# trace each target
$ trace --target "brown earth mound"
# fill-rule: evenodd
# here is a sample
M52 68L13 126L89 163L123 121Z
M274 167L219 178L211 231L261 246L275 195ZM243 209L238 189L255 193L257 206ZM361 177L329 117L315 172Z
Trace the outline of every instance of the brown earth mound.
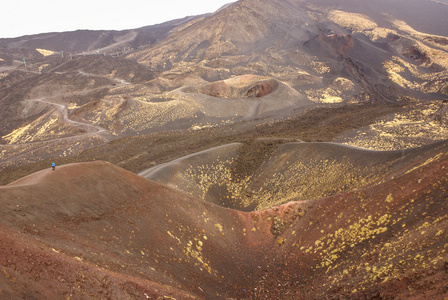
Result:
M103 162L57 166L56 171L44 170L0 189L1 217L1 260L0 293L4 298L91 299L106 297L128 299L142 298L213 299L237 298L254 299L336 299L409 298L442 297L447 295L447 236L448 162L445 142L414 156L406 165L395 164L393 173L369 187L314 200L295 202L257 212L247 213L226 209L203 201Z
M184 92L205 94L213 97L224 98L260 98L276 91L279 85L279 84L276 80L254 75L244 75L225 80L219 81L207 84L197 87L192 86L183 90Z

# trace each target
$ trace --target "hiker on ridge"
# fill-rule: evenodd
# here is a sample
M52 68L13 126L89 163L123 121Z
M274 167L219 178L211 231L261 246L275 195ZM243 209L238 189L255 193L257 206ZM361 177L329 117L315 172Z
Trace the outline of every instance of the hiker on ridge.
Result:
M52 169L54 172L55 168L55 163L53 161L52 165Z

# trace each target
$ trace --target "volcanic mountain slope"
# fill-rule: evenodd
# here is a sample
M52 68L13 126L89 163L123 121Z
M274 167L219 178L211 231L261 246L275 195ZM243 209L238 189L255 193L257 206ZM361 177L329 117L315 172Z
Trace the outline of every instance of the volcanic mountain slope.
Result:
M72 60L57 60L50 64L41 63L35 66L36 72L24 72L19 70L10 73L1 80L2 84L0 91L0 133L2 137L1 142L9 144L2 147L2 166L38 161L44 157L66 156L76 155L86 149L101 145L113 138L112 130L108 130L111 125L108 115L109 111L94 116L96 106L119 108L126 105L127 97L112 95L105 99L108 95L113 94L113 90L128 85L136 85L156 77L154 72L132 61L104 56L82 56ZM40 73L36 70L43 66Z
M440 101L439 102L425 103L414 102L409 105L411 109L406 112L403 111L398 113L379 118L366 127L350 130L340 135L335 141L339 143L343 143L359 147L377 150L382 150L405 149L420 147L429 144L433 141L446 139L448 131L448 126L447 109L448 103Z
M446 143L439 143L420 151L406 153L385 175L378 173L383 180L326 198L293 202L255 212L243 212L220 207L151 181L104 162L99 162L61 166L54 171L44 170L0 188L1 216L1 259L0 294L5 298L28 297L52 299L91 299L102 297L129 299L144 298L209 299L242 298L248 299L395 298L421 299L429 297L440 299L447 296L447 216L448 156ZM371 154L361 150L358 154L373 166L379 166L392 157L387 153ZM384 154L386 159L377 159Z
M86 32L70 33L84 42L67 45L86 54L72 57L59 44L65 35L26 37L12 41L0 53L0 164L2 180L9 182L20 175L40 169L57 157L58 169L40 171L0 188L0 263L0 298L90 299L101 298L252 299L387 298L439 298L447 296L447 182L448 178L446 106L442 101L447 94L447 39L444 28L448 5L431 1L274 0L270 1L242 0L211 15L161 27L148 38L133 31L83 37ZM140 39L149 40L162 32L171 34L154 45L118 56L88 55L98 47L114 52ZM162 183L155 183L104 161L60 166L59 162L106 159L136 171L212 147L219 147L150 169L146 176ZM412 150L377 152L326 143L298 143L302 141L335 141L388 151L426 145ZM422 23L414 13L434 16ZM49 50L66 52L50 56Z
M25 73L18 70L9 74L2 79L1 98L1 135L22 123L26 124L41 116L42 108L35 108L35 101L40 100L51 103L64 105L68 109L72 110L86 104L101 100L110 93L110 90L118 85L136 84L154 79L155 73L132 61L117 58L98 56L88 56L70 60L60 60L51 64L40 64L35 66L37 72ZM38 67L42 69L39 75L37 71ZM28 132L27 136L34 136ZM43 124L35 124L38 126Z
M269 76L288 83L317 102L332 102L350 98L355 95L385 101L390 101L406 91L422 92L419 96L426 94L445 94L446 65L446 36L438 36L430 33L441 33L434 21L447 12L448 6L424 0L407 5L402 1L384 1L371 3L367 1L295 1L277 0L266 3L255 0L244 0L236 3L184 29L174 33L155 48L140 51L129 56L154 68L166 70L167 75L191 73L200 75L207 80L215 80L248 73ZM424 14L436 16L425 26L418 26L414 20L419 19L417 10L409 9L405 13L396 7L417 5ZM333 87L340 81L345 81L345 89ZM428 30L426 34L413 29L412 25L421 30ZM434 29L429 31L430 23ZM411 16L412 10L417 15Z
M254 124L287 118L301 118L300 113L317 104L353 103L366 102L378 105L388 105L395 102L434 106L433 100L440 101L446 97L447 60L446 37L436 30L430 30L433 19L424 26L416 21L419 17L410 17L416 5L420 8L419 13L432 14L436 17L446 12L448 6L425 0L412 2L413 8L405 11L397 9L403 2L399 0L378 2L374 5L366 1L295 1L277 0L266 3L254 0L243 0L227 6L213 14L166 24L167 37L149 47L129 52L125 57L95 55L75 56L48 55L40 47L40 58L19 66L0 55L4 66L0 78L0 131L2 146L3 161L9 166L38 161L43 152L45 157L76 157L84 150L106 144L110 140L169 130L184 130L193 131L250 121ZM447 138L442 117L433 121L431 132L437 132L426 143ZM345 135L339 138L345 142L366 147L366 140L347 141ZM368 127L347 136L371 136ZM405 140L399 145L390 142L388 149L404 148ZM16 41L24 47L38 46ZM62 34L54 37L57 42L64 38ZM24 156L30 150L36 155ZM423 145L413 140L412 146ZM151 27L148 31L159 29Z
M0 39L0 56L3 58L0 61L0 66L10 65L16 60L21 61L24 57L31 62L48 55L63 55L62 51L67 56L80 54L95 53L100 49L100 52L109 54L122 53L124 48L128 51L129 47L133 49L147 47L167 37L172 29L193 21L198 18L205 17L205 16L195 16L169 21L161 24L153 25L131 30L114 31L96 30L79 30L71 32L57 32L11 38L6 38Z
M179 80L168 80L154 79L156 73L132 61L119 58L96 56L87 56L73 59L63 60L45 67L41 74L16 71L1 79L5 84L0 92L3 96L1 105L2 141L8 145L3 146L3 156L5 160L23 163L21 153L38 150L50 156L62 151L67 155L76 155L85 149L103 144L110 140L125 136L171 129L192 130L253 119L280 111L289 111L291 107L303 107L313 103L287 85L267 77L247 75L213 83L202 81L201 85L182 87L183 83L188 82L189 77ZM178 88L168 93L162 93L161 89L174 86ZM39 160L39 156L29 156L28 161ZM148 92L152 93L152 98L145 98ZM17 79L18 75L24 76L21 80Z

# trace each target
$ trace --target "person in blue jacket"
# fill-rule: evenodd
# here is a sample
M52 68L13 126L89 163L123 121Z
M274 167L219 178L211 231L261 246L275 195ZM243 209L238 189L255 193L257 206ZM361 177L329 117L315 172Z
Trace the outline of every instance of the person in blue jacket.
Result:
M54 172L55 168L55 163L53 161L52 165L52 169Z

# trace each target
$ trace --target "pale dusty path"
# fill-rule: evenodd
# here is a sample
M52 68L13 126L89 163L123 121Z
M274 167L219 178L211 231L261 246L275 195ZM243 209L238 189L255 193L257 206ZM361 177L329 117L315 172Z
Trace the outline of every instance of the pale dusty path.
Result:
M109 142L111 139L109 130L100 126L85 122L78 121L70 119L67 106L66 105L50 101L50 99L43 97L44 98L28 99L23 101L26 103L41 103L53 106L64 122L85 131L85 133L71 136L49 139L41 141L35 141L17 144L12 144L0 145L0 167L23 159L27 159L31 153L35 153L46 149L60 146L62 144L71 145L76 143L79 141L85 141L91 138L99 138L102 144ZM108 76L78 71L80 75L90 77L103 77L115 83L120 86L124 86L132 84L123 79L117 78L111 78ZM83 94L97 90L96 88L80 92ZM76 95L80 93L75 92L70 94ZM54 72L58 74L62 74L65 72ZM18 147L22 149L22 150L17 151ZM28 70L21 70L26 72Z
M133 40L138 34L137 32L133 31L131 31L123 36L119 37L117 41L114 43L105 47L89 51L85 51L77 54L78 55L93 55L98 54L98 49L100 53L104 53L106 51L113 49L129 42ZM123 51L119 51L120 53Z
M66 106L61 104L50 102L43 99L33 99L31 100L26 100L29 101L34 101L44 103L55 106L60 114L62 115L64 121L74 126L87 131L87 134L93 135L94 134L102 137L101 134L104 133L108 132L108 130L102 127L88 123L81 122L72 120L68 118L68 111Z
M164 168L174 165L177 163L181 163L185 160L192 157L197 156L203 155L208 153L212 153L218 150L223 149L239 148L242 144L240 143L230 143L232 144L227 144L216 147L187 155L166 163L161 164L142 171L137 174L148 179L156 173Z
M38 102L54 106L65 122L86 131L86 133L78 135L44 140L18 144L14 144L0 145L0 167L8 165L10 163L23 159L27 159L31 152L35 153L48 148L49 147L53 147L57 144L66 143L75 143L75 141L79 141L91 137L97 137L101 139L103 144L111 141L108 137L109 130L99 126L87 123L71 120L68 116L68 111L66 106L61 104L50 102L43 99L32 99L25 101L32 102ZM29 147L28 151L24 151L21 153L16 153L15 147ZM9 153L4 158L2 149Z
M126 81L123 79L110 77L102 75L92 73L88 73L83 71L78 71L81 75L89 77L102 77L113 81L117 83L118 83L123 86L126 85L130 85L131 83ZM68 73L66 72L57 72L55 73L61 74Z
M68 137L45 140L45 142L49 142L58 140L62 140L82 138L95 135L99 137L105 141L103 142L108 142L111 140L105 136L108 136L109 130L100 126L95 125L85 122L76 121L69 118L68 114L68 110L65 105L49 101L44 98L40 98L36 99L32 99L24 100L26 102L39 102L54 106L62 117L65 122L70 124L76 127L86 131L86 134L81 135L77 135ZM79 71L78 72L80 75L90 77L102 77L110 80L117 83L121 86L130 85L131 83L119 78L111 78L107 76ZM25 145L32 144L41 143L42 141L35 142L23 143L20 145ZM65 74L68 72L54 72L57 74ZM95 90L96 89L92 89L87 91L84 91L84 93ZM9 145L0 145L0 147L4 147Z

